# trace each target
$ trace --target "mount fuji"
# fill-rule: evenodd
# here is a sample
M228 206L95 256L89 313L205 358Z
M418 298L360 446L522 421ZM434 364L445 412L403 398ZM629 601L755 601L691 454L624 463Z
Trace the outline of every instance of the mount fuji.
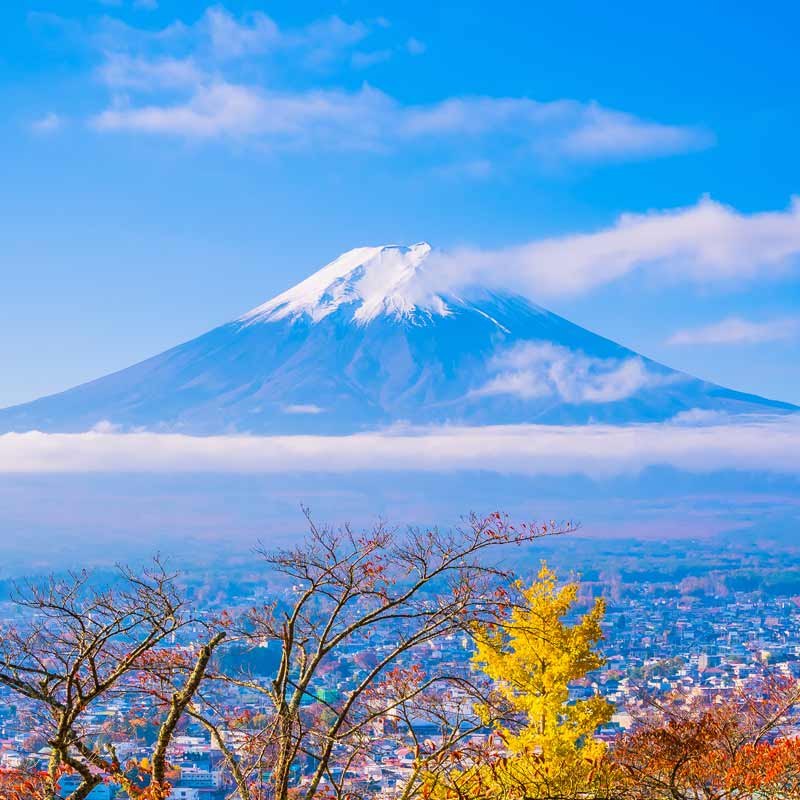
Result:
M436 291L436 254L425 242L411 246L362 247L349 251L292 288L233 321L131 367L65 391L0 411L0 431L80 432L102 425L125 431L146 429L204 435L231 433L274 434L278 433L337 434L398 425L553 423L560 424L657 422L690 412L769 414L796 412L796 406L733 391L671 369L571 323L517 295L474 289L460 293Z

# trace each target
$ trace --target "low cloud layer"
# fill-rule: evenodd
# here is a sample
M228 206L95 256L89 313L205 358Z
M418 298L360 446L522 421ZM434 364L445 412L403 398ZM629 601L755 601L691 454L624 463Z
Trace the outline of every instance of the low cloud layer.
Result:
M746 214L705 197L694 206L639 214L624 214L611 226L600 231L548 238L497 250L466 248L438 254L426 278L426 290L443 290L475 283L486 285L502 284L534 297L580 294L617 280L636 271L647 270L671 281L687 280L698 284L741 283L764 276L779 276L796 270L800 261L800 200L794 198L788 210Z
M800 417L753 420L719 419L699 426L690 415L669 423L617 427L604 425L556 426L531 425L405 429L341 436L225 436L195 437L176 434L133 433L119 434L106 429L77 434L13 433L0 436L0 473L70 473L93 472L185 473L200 472L264 473L315 472L338 473L388 471L442 472L476 470L533 475L583 474L597 478L638 472L650 466L665 465L696 473L728 470L800 474Z

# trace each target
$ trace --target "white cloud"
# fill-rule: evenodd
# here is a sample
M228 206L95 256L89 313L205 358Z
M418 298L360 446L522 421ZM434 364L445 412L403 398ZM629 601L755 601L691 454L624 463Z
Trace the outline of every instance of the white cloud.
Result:
M103 82L113 89L136 89L144 92L196 86L204 80L204 75L193 59L189 58L178 59L170 58L147 59L140 57L133 57L125 53L110 53L98 71L98 75Z
M283 412L290 414L307 414L316 415L324 412L323 408L314 404L290 404L283 408Z
M370 34L370 26L360 21L349 23L336 16L316 20L303 27L282 29L269 15L259 11L234 16L222 4L209 7L194 23L186 23L179 19L157 30L132 27L116 18L106 17L89 32L89 39L104 52L134 52L138 55L151 57L190 53L210 66L230 66L229 62L246 59L254 63L261 57L283 53L299 56L301 64L317 66L346 53Z
M507 286L533 297L578 294L612 282L638 270L648 269L672 280L689 280L699 283L740 282L766 275L779 275L796 266L800 253L800 200L795 198L786 211L745 214L705 197L692 207L641 214L624 214L609 228L595 232L542 239L498 250L484 250L467 247L436 255L434 264L427 274L428 290L442 290L462 287L475 283Z
M404 106L390 96L366 84L359 91L315 90L300 92L275 92L259 86L208 78L193 86L189 97L179 102L164 101L160 103L108 109L95 117L92 123L101 130L124 130L175 135L190 138L249 137L273 146L301 146L321 140L336 148L390 149L413 144L470 139L473 147L488 146L494 136L508 136L517 146L530 149L529 159L549 160L555 157L580 160L656 157L704 145L705 139L691 129L654 125L624 114L629 135L612 142L576 145L575 138L587 134L596 124L597 107L566 101L541 103L525 98L453 98L424 106ZM355 53L352 58L357 66L367 66L387 53ZM231 96L250 98L245 114L232 113L228 101ZM276 140L269 135L276 129L293 132L286 140ZM488 159L476 156L465 163L481 163ZM166 65L154 64L151 72L156 75ZM344 117L352 124L341 127ZM149 124L154 117L160 121L157 125ZM198 113L203 122L196 125Z
M464 178L472 180L484 180L492 177L495 171L492 162L488 159L482 158L470 159L472 160L450 162L433 168L432 171L434 175L449 179L460 179Z
M664 377L649 371L641 358L615 359L601 359L588 357L582 353L546 342L522 342L494 357L488 366L497 373L483 386L472 394L479 395L514 395L524 399L555 396L568 403L602 403L618 401L632 396L645 387L657 385L664 382Z
M198 25L210 41L212 51L221 58L235 58L265 52L269 47L277 44L280 36L277 24L263 12L254 12L243 17L241 21L237 20L220 5L206 10L204 17Z
M132 5L134 9L155 10L158 6L158 0L133 0ZM105 6L118 8L125 5L124 0L99 0L100 3Z
M685 152L709 146L714 143L714 138L708 131L687 127L666 125L639 119L630 114L605 109L591 103L584 112L582 124L578 126L565 137L561 147L564 152L576 158L594 159L644 157L653 154L664 154Z
M604 108L596 103L582 103L572 100L541 102L528 98L474 96L448 99L434 104L407 108L400 131L409 137L457 135L475 137L504 134L526 141L533 153L542 159L565 158L576 161L594 161L606 159L636 159L689 151L710 145L713 139L707 131L691 127L664 125L640 119L634 115Z
M448 472L462 470L488 470L506 474L555 475L581 474L596 477L636 473L649 466L666 465L692 472L738 470L800 474L800 418L795 416L767 421L738 421L704 426L665 423L619 427L603 425L571 426L519 425L472 428L452 427L384 431L343 436L224 436L194 437L177 434L87 432L80 434L11 433L0 436L0 473L118 472L234 472L257 473L284 472L339 472L390 471Z
M212 137L224 132L229 135L244 135L260 127L267 117L264 112L266 103L259 95L245 88L224 83L216 83L198 90L189 103L169 106L147 105L134 108L117 107L109 109L96 116L91 123L100 131L126 130L179 135L201 138Z
M35 133L42 134L47 134L56 132L63 126L64 122L63 118L54 112L49 112L31 123L31 128Z
M223 82L214 82L199 88L189 102L170 105L153 104L137 107L117 107L106 110L92 120L93 127L102 131L118 131L123 130L207 139L222 136L241 138L257 135L277 146L292 147L308 144L364 149L375 149L381 146L381 119L392 111L392 102L386 95L366 85L356 93L346 93L335 90L313 91L301 95L293 94L268 93L254 88Z
M642 120L630 114L603 108L596 103L582 103L571 100L541 102L528 98L474 96L448 99L425 106L408 107L401 120L400 131L408 137L507 135L527 144L532 155L544 160L559 158L577 161L596 161L606 159L636 159L683 152L708 146L712 141L708 132L690 127L663 125Z
M111 433L122 432L119 426L112 423L108 420L101 420L92 427L91 431L97 433L102 433L107 434Z
M714 344L755 344L792 339L800 335L800 318L785 318L759 322L752 322L739 317L730 317L716 323L700 327L680 330L669 338L668 343L675 345Z
M706 147L713 138L703 129L644 120L629 113L567 99L545 102L523 97L453 96L431 104L406 104L370 86L355 91L336 88L288 88L279 80L287 66L293 73L330 67L334 62L361 70L400 53L419 55L425 44L413 37L400 44L364 47L378 22L348 22L336 16L317 20L301 28L283 29L262 11L236 17L221 6L212 6L192 25L179 20L157 31L141 30L108 18L92 37L106 59L98 74L114 92L109 107L94 116L91 123L101 131L125 131L190 138L246 138L267 146L296 148L321 142L336 148L392 149L453 144L466 151L454 154L461 163L488 161L495 150L519 156L518 162L548 162L554 159L583 162L649 158ZM116 93L120 88L132 93L121 102Z
M710 425L731 422L732 417L730 413L723 411L718 411L707 409L699 409L695 408L680 412L672 418L671 423L678 425Z
M383 63L391 59L393 52L391 49L381 49L381 50L358 52L353 53L351 60L353 67L357 69L365 69L380 63Z
M336 16L316 21L292 36L287 37L288 43L306 51L305 61L312 66L325 65L364 40L368 35L371 29L364 23L359 21L349 23Z
M406 48L409 53L413 55L420 55L426 52L427 48L425 43L414 37L410 37L406 42Z

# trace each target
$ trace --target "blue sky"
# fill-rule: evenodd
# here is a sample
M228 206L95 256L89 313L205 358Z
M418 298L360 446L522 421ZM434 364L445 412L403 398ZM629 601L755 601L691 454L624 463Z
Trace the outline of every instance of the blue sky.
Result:
M799 12L794 4L749 5L673 3L657 12L638 3L560 3L558 9L534 4L424 3L189 3L122 0L115 2L5 4L0 12L0 76L3 191L0 195L2 314L0 318L0 405L22 402L128 365L242 313L356 245L423 240L489 265L488 275L581 324L666 363L735 388L800 403L800 210L790 204L800 189L796 39Z

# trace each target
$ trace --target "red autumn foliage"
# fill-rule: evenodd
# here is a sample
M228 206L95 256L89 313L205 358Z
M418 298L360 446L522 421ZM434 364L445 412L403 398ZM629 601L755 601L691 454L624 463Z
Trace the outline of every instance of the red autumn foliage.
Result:
M785 729L788 717L800 700L800 687L795 680L766 676L756 688L738 691L729 697L718 696L711 701L674 695L661 702L653 702L650 710L635 729L615 744L610 758L620 777L623 797L644 800L764 800L800 797L800 739L787 736Z
M46 773L37 770L15 769L0 769L0 800L44 800L46 791Z

